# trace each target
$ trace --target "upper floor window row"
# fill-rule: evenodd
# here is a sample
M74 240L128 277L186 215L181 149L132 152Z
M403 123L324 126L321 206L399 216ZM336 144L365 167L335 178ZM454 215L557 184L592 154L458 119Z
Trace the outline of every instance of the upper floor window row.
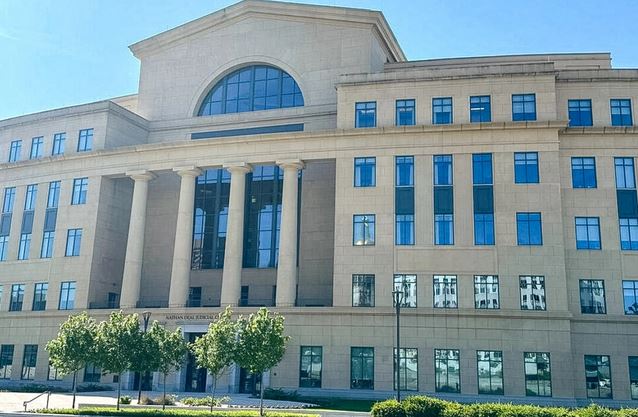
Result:
M198 111L198 115L202 116L263 110L304 106L304 101L302 93L297 83L289 74L282 70L271 66L263 65L253 65L236 70L225 76L216 84L205 97Z
M94 128L79 129L77 147L77 152L91 151L93 147ZM28 152L28 159L38 159L44 157L45 140L44 136L32 137L30 150ZM66 132L54 133L51 151L51 156L62 155L65 153ZM22 151L23 141L19 139L11 141L9 148L9 153L8 162L17 162L22 160Z

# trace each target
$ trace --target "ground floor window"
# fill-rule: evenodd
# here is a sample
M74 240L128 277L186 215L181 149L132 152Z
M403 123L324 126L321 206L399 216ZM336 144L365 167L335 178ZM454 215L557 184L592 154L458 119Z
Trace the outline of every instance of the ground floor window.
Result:
M585 365L585 373L587 397L590 398L613 398L611 374L610 357L607 355L585 355L584 359Z
M394 274L393 287L394 291L400 291L402 295L400 300L402 308L413 308L417 307L417 276L413 274Z
M37 356L38 345L24 345L24 353L23 357L21 379L24 380L33 380L35 372Z
M2 345L0 348L0 379L11 379L13 358L14 352L14 345Z
M49 362L48 369L48 373L47 380L52 381L61 381L63 378L59 373L57 369Z
M401 348L399 352L398 362L399 370L399 385L401 390L408 391L418 391L418 352L416 348ZM397 389L396 373L397 359L397 351L395 347L394 352L394 389Z
M503 360L502 351L477 351L478 394L493 394L501 395L504 393L503 382Z
M374 348L370 347L351 347L351 389L374 389Z
M436 392L446 392L459 393L461 392L460 383L460 351L455 349L435 349L435 388Z
M322 346L301 346L299 386L307 388L321 388L322 366Z
M92 364L87 364L87 365L84 370L84 374L83 379L84 382L93 383L100 383L101 377L101 369L98 367Z
M525 362L525 394L530 397L552 397L552 373L550 365L550 360L549 353L545 352L526 352L522 355Z
M352 276L352 307L374 307L375 303L375 276L370 274L357 274Z
M629 356L629 373L630 381L631 399L638 399L638 356Z

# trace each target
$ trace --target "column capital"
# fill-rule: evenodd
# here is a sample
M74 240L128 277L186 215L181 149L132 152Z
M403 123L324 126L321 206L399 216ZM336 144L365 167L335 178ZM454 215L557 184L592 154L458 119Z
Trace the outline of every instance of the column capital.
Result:
M285 169L293 169L299 170L304 169L305 165L303 161L299 159L287 159L283 160L279 160L275 162L280 168Z
M179 175L181 177L191 177L195 178L196 177L202 175L202 171L200 168L193 166L183 166L181 167L177 167L173 168L173 171Z
M142 182L145 181L149 181L156 178L158 176L157 175L150 171L146 170L134 170L132 171L128 171L124 174L137 182L138 181Z
M247 173L251 171L252 171L252 166L250 164L243 162L228 162L230 163L225 163L223 164L223 168L230 172L231 174L236 173Z

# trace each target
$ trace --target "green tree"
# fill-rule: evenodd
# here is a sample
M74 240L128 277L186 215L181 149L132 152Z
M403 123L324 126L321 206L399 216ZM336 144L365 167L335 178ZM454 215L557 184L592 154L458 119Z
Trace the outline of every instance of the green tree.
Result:
M272 314L265 308L261 308L257 313L252 314L247 318L240 316L237 322L237 346L234 360L242 367L255 374L261 374L260 393L260 415L263 415L263 394L264 390L263 377L264 372L270 369L279 363L283 357L289 336L284 336L284 318L276 313Z
M145 373L154 371L159 368L159 341L155 338L151 336L149 332L141 332L138 348L133 352L132 364L130 370L134 371L139 373L138 404L140 403L141 399L142 383L143 377ZM153 322L151 329L158 326L161 327L157 322Z
M147 334L154 342L158 348L157 355L157 369L163 376L163 409L165 409L166 397L166 382L167 376L172 370L179 369L182 365L183 358L187 352L187 344L185 343L180 327L171 333L155 321Z
M207 333L199 337L189 346L194 356L199 367L207 369L209 373L213 376L212 393L211 410L212 412L217 381L219 376L223 373L225 369L233 363L236 345L236 331L235 324L232 320L232 312L228 306L224 311L219 313L217 319L210 323Z
M104 372L112 373L118 375L117 411L120 407L121 379L122 373L132 368L136 350L140 348L142 334L140 332L138 314L126 315L120 312L112 312L108 320L102 322L98 325L96 342L96 362Z
M52 366L62 375L67 375L73 373L73 398L72 407L75 407L77 387L77 372L91 362L95 361L95 353L97 326L95 320L85 313L73 316L69 316L65 322L61 324L60 329L56 338L48 342L46 346Z

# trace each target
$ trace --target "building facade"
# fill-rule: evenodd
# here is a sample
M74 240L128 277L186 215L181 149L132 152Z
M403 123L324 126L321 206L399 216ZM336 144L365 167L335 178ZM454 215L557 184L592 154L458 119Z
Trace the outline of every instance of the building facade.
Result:
M0 121L0 290L0 378L3 383L69 383L49 367L45 345L68 315L86 310L99 321L119 307L127 312L151 311L152 319L182 331L192 341L225 305L244 315L263 305L284 315L291 340L283 361L264 377L264 384L316 395L382 398L393 395L395 358L393 290L402 289L402 339L398 357L401 389L463 400L494 400L576 404L594 400L610 404L632 404L638 397L638 208L636 184L638 69L613 69L608 53L529 55L407 61L383 15L376 11L247 0L130 46L142 64L138 94ZM189 359L170 379L170 390L203 391L213 381ZM253 390L257 379L235 366L221 381L233 393ZM112 383L114 378L88 366L81 381ZM126 383L133 387L138 378L127 374ZM158 388L159 377L144 382Z

